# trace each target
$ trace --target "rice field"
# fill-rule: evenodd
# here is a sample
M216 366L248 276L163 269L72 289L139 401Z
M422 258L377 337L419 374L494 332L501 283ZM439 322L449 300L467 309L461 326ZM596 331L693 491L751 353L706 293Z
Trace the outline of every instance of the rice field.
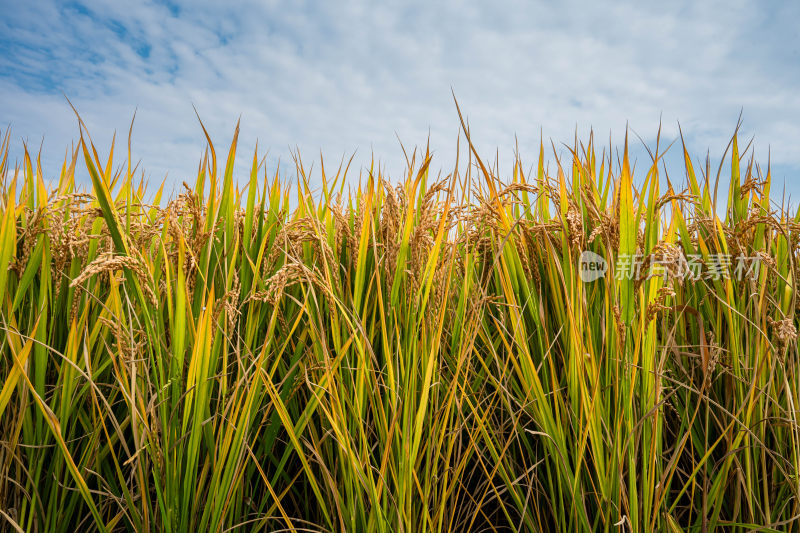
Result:
M683 167L662 165L663 146L650 147L650 160L631 164L628 142L613 148L585 138L563 156L542 146L503 177L461 133L462 160L432 162L430 151L407 152L407 174L385 177L376 167L362 174L316 160L314 177L299 156L292 179L266 170L255 152L246 184L233 179L238 131L224 154L210 140L195 178L169 198L163 184L142 182L128 145L99 154L85 129L57 176L44 176L38 154L25 151L24 161L10 161L10 133L3 133L0 160L0 530L29 532L120 531L341 531L356 532L541 531L800 531L800 442L797 293L800 215L771 194L771 175L733 135L722 164L692 158L680 140L669 149L684 152ZM88 191L75 184L79 171L92 179Z

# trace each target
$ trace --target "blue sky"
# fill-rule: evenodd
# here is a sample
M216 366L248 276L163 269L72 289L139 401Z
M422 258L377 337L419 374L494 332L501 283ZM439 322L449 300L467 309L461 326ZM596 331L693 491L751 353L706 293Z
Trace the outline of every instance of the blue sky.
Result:
M45 173L55 174L66 149L78 134L77 121L63 95L76 105L100 150L107 150L113 131L125 137L133 111L138 108L132 150L150 178L159 181L168 173L170 184L193 179L205 141L191 105L195 106L218 146L225 152L238 116L242 122L239 175L245 177L256 140L262 153L268 149L267 168L272 173L279 159L288 164L296 147L309 163L323 154L329 167L356 151L355 168L368 164L373 152L390 176L399 179L405 166L398 136L408 148L430 141L435 152L434 169L452 170L459 125L450 90L454 89L480 152L491 158L499 154L502 169L510 166L516 144L526 162L534 163L540 136L559 144L594 130L597 138L621 141L627 124L647 141L653 141L661 118L666 142L676 138L679 120L694 155L719 158L742 110L744 138L755 136L756 159L765 165L769 149L775 178L800 195L800 2L747 1L663 3L619 2L612 7L600 2L523 3L502 1L464 6L461 2L408 2L398 8L363 2L145 2L134 5L115 1L53 2L0 0L0 130L10 125L18 158L22 139L37 148L43 138ZM671 165L673 179L682 179L682 167Z

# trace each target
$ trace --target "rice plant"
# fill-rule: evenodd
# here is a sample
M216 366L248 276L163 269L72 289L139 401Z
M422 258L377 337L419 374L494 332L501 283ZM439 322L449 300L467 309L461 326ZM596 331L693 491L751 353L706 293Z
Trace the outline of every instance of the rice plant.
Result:
M170 198L138 178L129 154L99 154L85 130L56 177L44 176L39 155L27 151L19 165L9 161L10 133L4 132L0 154L0 524L7 531L321 531L432 532L461 531L799 531L800 438L796 287L800 216L770 197L771 176L733 136L725 157L731 175L691 157L682 141L684 168L666 168L659 142L635 177L627 148L576 142L565 158L540 146L530 174L520 157L507 177L480 157L465 128L461 140L464 155L449 172L435 175L430 151L409 153L406 175L385 177L377 166L356 177L346 163L332 169L321 161L313 177L298 155L295 178L268 173L254 152L247 184L233 179L238 130L223 162L210 139L194 182ZM602 268L586 282L585 252L592 252ZM80 190L74 176L82 166L91 178L91 190ZM717 202L719 185L728 190L726 206Z

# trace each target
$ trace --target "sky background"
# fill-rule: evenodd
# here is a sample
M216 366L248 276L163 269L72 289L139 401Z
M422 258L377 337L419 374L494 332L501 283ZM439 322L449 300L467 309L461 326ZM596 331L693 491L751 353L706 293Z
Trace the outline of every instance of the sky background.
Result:
M102 154L107 152L114 130L123 142L135 109L133 155L152 181L192 182L206 141L191 105L195 106L223 158L238 118L242 116L237 175L244 184L256 141L271 174L279 161L289 172L294 148L309 165L323 153L327 171L355 152L353 180L374 154L390 177L399 180L406 166L398 137L409 150L430 141L434 154L433 168L448 173L453 167L459 124L451 88L470 123L473 140L487 160L499 154L501 171L510 169L516 145L527 165L535 163L540 141L571 144L576 132L584 140L592 127L598 140L622 142L626 125L652 144L661 119L665 145L677 137L679 120L692 154L718 161L742 111L744 139L755 137L755 158L765 166L769 149L777 190L785 181L788 193L800 194L800 2L755 1L695 2L593 2L523 3L499 1L466 7L460 2L406 2L399 8L364 2L144 2L135 5L116 1L57 2L0 0L0 130L12 132L12 159L19 159L23 140L36 150L41 143L46 178L55 177L67 148L78 136L77 121L64 96L76 106ZM681 159L672 157L669 168L672 180L683 181Z

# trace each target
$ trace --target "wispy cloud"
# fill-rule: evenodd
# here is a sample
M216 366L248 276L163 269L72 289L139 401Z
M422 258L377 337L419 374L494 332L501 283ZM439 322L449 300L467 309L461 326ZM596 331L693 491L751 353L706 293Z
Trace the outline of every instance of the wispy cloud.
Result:
M46 162L55 171L60 156L77 133L76 121L62 94L76 105L94 138L105 148L112 131L126 132L134 108L138 108L134 137L134 153L155 180L168 173L176 183L194 173L205 141L192 111L193 103L214 138L224 144L230 139L236 119L242 115L242 173L256 141L269 152L268 165L288 159L295 146L308 159L323 151L330 164L357 149L356 165L368 164L373 151L394 177L402 171L404 159L395 134L409 146L430 141L437 154L434 167L452 168L458 126L451 86L469 119L474 140L485 153L509 160L517 143L523 156L535 157L540 136L564 142L593 128L599 137L621 139L627 124L651 141L661 118L667 140L675 138L679 119L692 149L719 157L742 109L745 135L756 134L757 157L765 162L768 145L779 178L791 178L800 172L800 97L800 39L796 30L800 4L761 2L688 2L675 8L664 4L571 2L567 5L496 2L490 7L462 6L460 2L414 2L395 8L353 2L222 3L145 2L136 7L102 0L70 3L43 2L6 9L0 25L0 128L12 124L14 134L36 146L44 135Z

